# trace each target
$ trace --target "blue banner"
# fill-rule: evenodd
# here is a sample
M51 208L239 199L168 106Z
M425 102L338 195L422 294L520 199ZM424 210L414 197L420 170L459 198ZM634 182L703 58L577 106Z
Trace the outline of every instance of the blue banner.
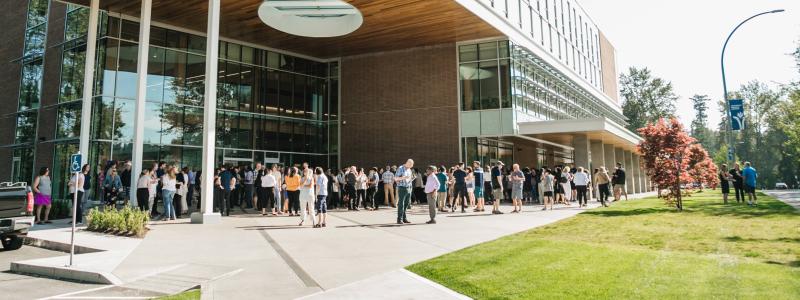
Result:
M729 102L731 121L731 126L732 130L736 131L744 129L744 114L743 99L730 99Z

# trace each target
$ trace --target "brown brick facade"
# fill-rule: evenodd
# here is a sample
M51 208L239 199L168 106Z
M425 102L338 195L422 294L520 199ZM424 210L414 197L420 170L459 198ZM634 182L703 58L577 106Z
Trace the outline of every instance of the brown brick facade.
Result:
M25 30L27 6L21 5L21 1L0 1L0 11L3 11L3 17L0 21L0 42L0 89L0 182L10 180L12 150L1 146L14 144L15 112L17 111L21 70L21 65L18 60L22 56Z
M341 165L356 165L365 167L402 164L408 158L413 158L418 167L430 164L453 164L459 160L459 146L457 62L455 43L341 58Z

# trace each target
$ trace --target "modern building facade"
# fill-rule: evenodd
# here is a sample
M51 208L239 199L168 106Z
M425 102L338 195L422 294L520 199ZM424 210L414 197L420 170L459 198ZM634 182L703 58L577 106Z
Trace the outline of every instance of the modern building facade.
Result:
M623 163L629 171L629 192L640 192L648 189L634 147L640 138L626 129L618 98L614 48L575 0L338 0L309 1L243 0L17 0L0 2L4 15L2 32L0 98L0 180L29 181L40 166L52 167L57 197L64 195L68 155L83 149L85 161L96 166L111 160L132 160L139 167L161 161L207 170L215 164L251 164L255 162L293 164L303 162L334 168L345 165L378 166L401 163L409 156L421 164L450 164L458 161L517 162L525 166L573 165L594 168ZM259 17L267 6L298 25L280 30L298 29L303 36L276 30ZM318 21L333 30L353 27L341 36L319 37L313 30Z

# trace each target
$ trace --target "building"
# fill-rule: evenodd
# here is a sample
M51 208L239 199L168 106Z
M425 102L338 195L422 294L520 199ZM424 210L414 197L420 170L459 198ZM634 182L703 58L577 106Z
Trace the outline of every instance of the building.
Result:
M634 146L641 138L626 129L618 98L614 48L575 0L335 0L313 1L242 0L17 0L0 2L4 14L0 60L3 64L0 86L0 160L0 180L30 180L40 166L52 166L54 179L66 179L68 156L83 148L86 162L99 166L110 160L133 160L138 168L161 160L198 168L206 164L298 163L304 161L323 166L400 164L410 156L421 164L500 160L530 166L574 165L595 168L622 162L628 170L628 190L641 193L647 186ZM64 196L64 180L56 180L56 196ZM218 53L218 59L207 58L206 53Z

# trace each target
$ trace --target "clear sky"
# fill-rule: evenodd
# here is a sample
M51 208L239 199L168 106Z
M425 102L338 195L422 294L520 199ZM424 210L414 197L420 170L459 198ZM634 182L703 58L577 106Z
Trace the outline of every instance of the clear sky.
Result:
M656 76L671 81L680 99L676 106L680 118L687 126L695 116L689 98L695 94L708 94L713 101L709 114L710 126L715 127L721 118L716 103L722 96L720 53L726 37L739 22L759 12L782 8L787 12L761 16L746 23L735 33L728 46L726 57L726 72L729 90L735 90L748 81L758 80L774 86L798 80L799 74L791 54L800 40L800 0L606 0L577 0L616 48L618 73L622 73L632 66L649 67Z

